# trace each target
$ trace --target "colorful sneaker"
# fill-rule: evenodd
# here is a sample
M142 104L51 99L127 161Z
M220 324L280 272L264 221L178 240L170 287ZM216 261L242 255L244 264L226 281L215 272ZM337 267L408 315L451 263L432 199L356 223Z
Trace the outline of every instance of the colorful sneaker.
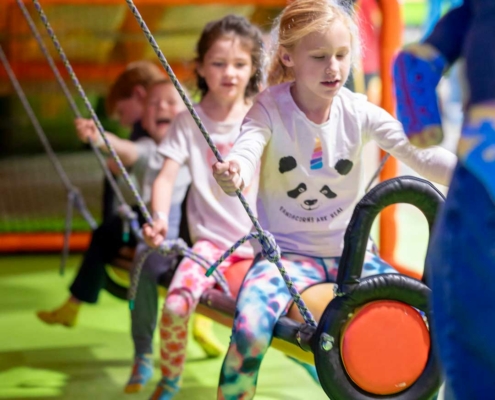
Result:
M170 379L163 377L158 384L154 392L150 398L150 400L171 400L180 389L179 380L180 382L180 377L174 379Z
M124 389L124 393L135 393L141 391L144 387L146 383L150 380L153 374L153 360L151 354L138 354L135 358L130 378Z

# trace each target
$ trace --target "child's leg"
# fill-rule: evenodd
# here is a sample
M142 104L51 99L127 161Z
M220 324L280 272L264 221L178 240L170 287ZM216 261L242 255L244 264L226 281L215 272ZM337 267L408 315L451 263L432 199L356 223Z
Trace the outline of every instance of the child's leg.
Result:
M365 255L365 257L361 277L363 278L374 275L389 273L399 273L394 268L387 263L371 250L368 250Z
M161 350L161 369L163 377L152 398L157 399L171 399L179 387L179 380L183 370L186 353L189 317L194 311L203 292L215 285L214 277L206 277L204 269L192 260L186 258L180 264L174 276L164 305L160 322ZM217 260L223 253L212 244L206 241L200 241L193 246L193 251L210 260ZM223 271L230 265L231 261L227 260L218 268Z
M279 318L285 311L291 299L290 294L277 267L273 264L264 260L255 264L249 271L241 288L238 298L230 345L222 367L218 392L218 399L225 400L250 399L254 396L259 369L262 359L270 344L272 339L274 327ZM296 288L300 291L313 284L324 281L328 278L325 269L318 260L301 256L288 255L281 261L292 279Z
M131 318L132 334L135 352L133 368L128 382L125 388L125 393L133 393L141 390L148 380L152 377L153 371L152 342L157 320L158 288L159 277L170 268L171 268L175 260L175 256L165 257L158 253L154 252L148 256L143 266L135 298L135 306L131 313ZM141 244L137 248L135 260L139 260L143 252L148 250L147 245Z
M115 216L101 225L93 232L90 245L84 256L83 261L73 282L70 288L72 297L68 300L60 307L52 311L41 311L37 313L38 317L44 322L51 324L59 324L71 327L76 324L79 310L80 302L92 303L96 303L100 291L105 285L106 274L104 269L106 264L118 251L122 244L122 222L118 216Z
M137 289L134 308L131 313L132 333L135 351L135 354L141 354L152 353L152 340L157 321L158 303L158 285L160 276L170 269L175 260L175 256L165 257L156 252L152 252L147 258L143 266ZM142 249L148 247L140 245L138 248L137 256L138 258Z
M77 275L73 283L70 288L71 294L81 301L88 303L96 303L101 289L105 287L106 280L105 265L113 259L117 255L119 250L124 244L122 235L123 229L123 223L120 217L116 216L98 227L93 233L90 245L88 249L84 254L84 258ZM127 245L131 246L135 246L135 238L131 234L130 241Z

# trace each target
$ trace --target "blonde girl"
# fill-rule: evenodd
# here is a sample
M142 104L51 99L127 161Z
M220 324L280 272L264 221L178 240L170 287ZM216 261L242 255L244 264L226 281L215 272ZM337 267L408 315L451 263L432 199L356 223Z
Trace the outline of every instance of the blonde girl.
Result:
M330 0L294 0L283 11L278 21L278 42L268 78L270 87L259 95L244 121L240 135L226 161L214 165L213 174L226 193L233 195L236 189L249 185L260 160L261 164L257 209L261 225L273 234L282 252L281 261L299 292L319 282L335 282L345 231L356 203L364 194L362 151L364 145L373 139L382 148L430 180L447 186L457 158L442 148L417 149L410 144L400 123L385 111L367 101L365 97L343 87L349 75L351 65L359 53L358 31L351 9ZM257 261L247 274L238 296L230 346L222 368L217 399L246 400L254 398L260 364L272 340L273 329L279 317L287 311L292 298L276 266L258 256ZM370 250L366 255L362 277L396 271Z

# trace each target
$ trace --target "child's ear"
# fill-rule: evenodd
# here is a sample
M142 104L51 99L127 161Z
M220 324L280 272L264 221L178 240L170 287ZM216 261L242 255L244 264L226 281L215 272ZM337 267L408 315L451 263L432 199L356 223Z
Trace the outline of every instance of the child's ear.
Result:
M197 61L195 67L197 74L202 78L204 78L203 67L202 63L201 63Z
M257 68L253 65L251 68L251 72L250 77L252 78L257 72Z
M279 56L280 60L284 66L289 67L293 67L294 63L293 62L292 54L285 48L281 47L280 50Z
M132 95L138 99L139 101L144 102L146 98L147 94L145 87L141 85L137 85L133 87L132 91Z

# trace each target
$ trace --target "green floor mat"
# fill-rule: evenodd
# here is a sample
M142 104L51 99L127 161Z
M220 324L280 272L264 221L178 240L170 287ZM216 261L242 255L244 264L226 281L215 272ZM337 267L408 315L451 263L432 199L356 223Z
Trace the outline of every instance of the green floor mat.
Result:
M78 400L147 399L153 390L159 376L158 359L156 365L154 378L144 392L131 395L123 394L123 388L129 374L132 355L129 312L126 303L103 292L97 306L83 306L77 327L48 326L37 320L35 310L55 308L68 296L67 290L81 256L71 256L65 277L58 276L59 257L55 256L11 256L0 258L0 372L0 399L57 399ZM269 350L261 369L256 400L322 400L327 398L320 387L314 383L304 370L277 351ZM176 400L212 400L216 398L216 388L222 359L207 359L196 343L190 341L182 391L177 395ZM222 326L215 326L218 336L227 344L230 331ZM158 349L158 337L154 345Z

